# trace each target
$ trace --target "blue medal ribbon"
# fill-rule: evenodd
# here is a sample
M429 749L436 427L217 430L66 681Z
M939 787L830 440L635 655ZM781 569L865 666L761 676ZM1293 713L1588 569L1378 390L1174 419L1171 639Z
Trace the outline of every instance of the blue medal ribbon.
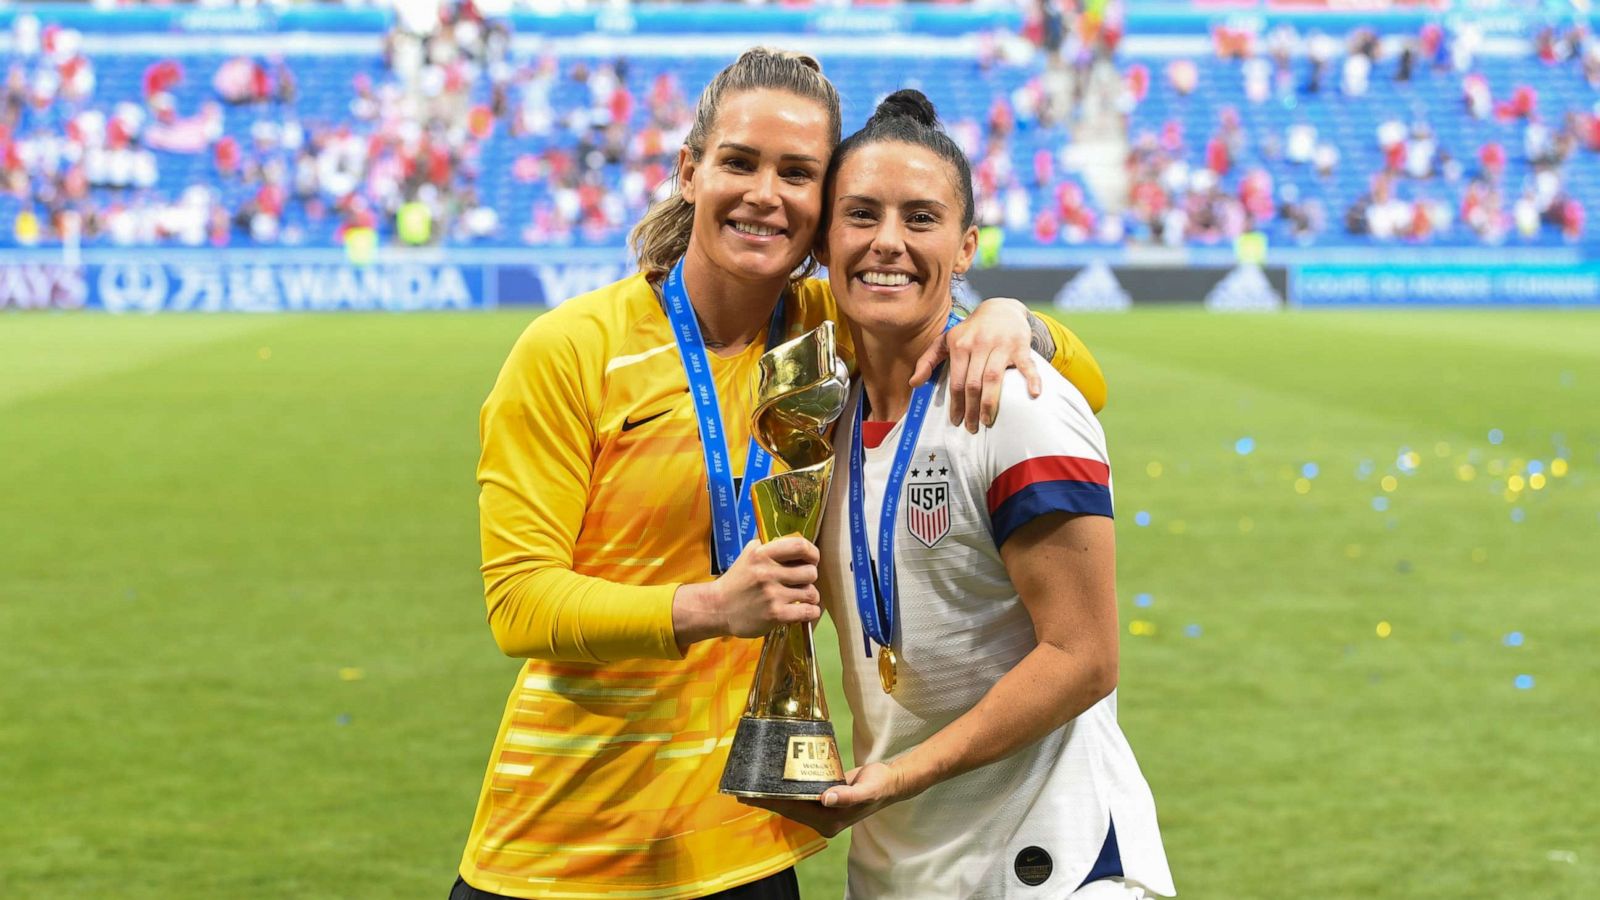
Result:
M857 605L862 620L867 657L872 657L872 643L891 648L895 630L896 577L894 549L900 493L929 407L940 377L941 364L924 384L913 391L884 491L879 526L877 564L873 561L866 531L864 491L862 425L868 403L864 387L858 400L852 422L848 497L852 567ZM946 332L960 320L952 312L945 325Z
M711 501L714 575L727 571L737 559L744 544L757 535L750 485L771 473L772 458L751 436L743 479L736 489L716 388L698 321L682 280L683 262L680 258L666 279L662 292L663 305L675 337L695 405ZM780 295L769 323L767 349L781 342L784 330L784 299Z

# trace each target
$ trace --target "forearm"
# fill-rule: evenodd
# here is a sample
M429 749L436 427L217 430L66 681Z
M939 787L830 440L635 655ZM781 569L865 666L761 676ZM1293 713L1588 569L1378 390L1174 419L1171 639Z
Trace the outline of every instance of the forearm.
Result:
M671 619L674 636L680 655L693 643L727 634L727 623L715 596L716 587L715 582L679 585L672 598Z
M1107 386L1104 375L1098 363L1088 348L1075 333L1049 316L1038 313L1030 313L1030 323L1035 332L1034 349L1039 350L1038 345L1043 339L1037 335L1041 326L1049 335L1055 351L1051 354L1039 353L1048 357L1052 366L1078 388L1088 402L1091 409L1097 413L1103 409L1107 400Z
M1057 353L1058 343L1045 318L1035 313L1030 310L1028 316L1030 331L1030 348L1041 356L1055 364L1055 357Z
M1076 654L1052 644L1040 644L999 680L972 709L892 763L902 799L921 793L934 785L1012 755L1074 719L1109 694L1116 684L1115 659Z
M619 584L551 565L487 581L488 621L498 645L508 656L567 661L598 662L631 658L681 659L682 651L674 633L673 600L679 584L640 586Z

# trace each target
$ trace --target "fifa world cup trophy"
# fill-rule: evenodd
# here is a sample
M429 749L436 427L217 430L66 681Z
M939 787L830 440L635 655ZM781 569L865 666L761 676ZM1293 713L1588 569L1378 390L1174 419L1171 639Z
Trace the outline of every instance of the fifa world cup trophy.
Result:
M837 355L833 322L826 322L812 332L768 350L760 360L760 385L753 417L753 432L759 444L789 469L753 484L752 495L759 536L763 542L794 534L816 541L827 498L835 459L825 432L842 412L848 389L848 373ZM720 786L722 793L748 797L818 799L828 787L842 783L843 769L823 693L810 622L779 627L766 635L745 712L740 719Z

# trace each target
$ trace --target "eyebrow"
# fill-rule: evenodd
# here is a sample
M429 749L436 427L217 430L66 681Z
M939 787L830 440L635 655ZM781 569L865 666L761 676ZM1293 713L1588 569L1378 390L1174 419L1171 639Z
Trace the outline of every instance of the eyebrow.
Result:
M729 149L759 157L761 153L757 148L734 142L723 142L718 145L718 149ZM807 155L790 153L781 155L780 159L784 160L801 161L820 164L821 160L815 157Z
M910 207L935 207L942 210L948 210L948 205L942 202L931 198L929 199L920 199L909 201L902 205ZM837 199L841 201L853 200L859 202L864 202L881 205L882 201L875 197L856 194L842 195Z

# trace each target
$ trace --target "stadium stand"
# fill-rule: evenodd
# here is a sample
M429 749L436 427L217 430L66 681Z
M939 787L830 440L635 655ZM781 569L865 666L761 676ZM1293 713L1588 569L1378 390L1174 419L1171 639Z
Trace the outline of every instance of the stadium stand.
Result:
M980 220L1017 246L1227 243L1245 231L1263 230L1274 245L1357 246L1394 242L1560 245L1585 240L1586 198L1600 196L1600 46L1584 31L1544 28L1491 54L1469 30L1428 26L1410 35L1212 32L1206 53L1121 52L1118 18L1067 28L1059 15L1034 14L1021 35L984 38L972 59L823 57L848 99L846 128L855 126L873 99L906 84L928 92L975 163ZM727 60L724 53L617 56L518 52L509 26L462 5L425 36L394 26L378 55L286 52L276 56L190 51L174 56L83 50L81 35L17 16L0 105L0 241L9 246L338 246L361 234L388 245L616 247L669 173L698 89ZM1113 54L1128 178L1108 194L1071 154L1090 70Z
M573 55L515 56L505 24L482 19L464 4L425 37L395 27L385 39L383 58L288 54L267 58L189 52L177 57L82 52L79 34L18 18L0 115L0 150L6 192L0 195L0 220L12 223L4 238L17 245L55 245L73 231L82 246L334 246L352 229L373 229L381 242L511 245L617 246L670 170L698 90L727 60L712 54L618 58ZM908 83L927 89L977 165L981 219L1022 239L1089 241L1099 220L1080 177L1065 169L1059 151L1070 143L1067 124L1052 113L1042 65L1030 54L1022 63L990 43L972 60L918 59L825 58L825 66L850 97L878 97ZM1027 29L1036 41L1060 42L1061 34L1036 23Z
M1213 55L1196 59L1138 59L1127 61L1129 90L1139 96L1131 122L1132 234L1136 239L1174 243L1215 243L1259 227L1275 242L1331 246L1402 241L1465 245L1502 243L1557 244L1582 240L1587 212L1584 200L1600 194L1600 44L1582 30L1541 29L1528 43L1533 52L1492 55L1467 49L1479 41L1469 30L1447 36L1435 25L1415 35L1381 37L1361 28L1341 40L1323 34L1299 35L1286 26L1273 30L1259 49L1250 36L1216 32Z

